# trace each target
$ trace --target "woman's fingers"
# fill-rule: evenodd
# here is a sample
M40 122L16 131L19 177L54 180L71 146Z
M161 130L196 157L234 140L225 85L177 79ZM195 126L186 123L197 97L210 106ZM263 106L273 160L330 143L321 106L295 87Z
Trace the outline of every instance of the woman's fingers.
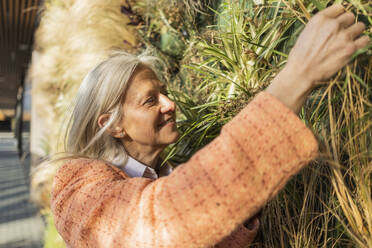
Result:
M355 18L354 14L353 14L349 12L348 12L346 13L345 13L337 17L337 21L340 23L341 27L346 28L353 24L355 20Z
M355 43L357 49L363 48L363 47L367 46L370 42L370 38L367 36L363 36L361 37L356 40L355 40L354 44Z
M327 17L331 18L335 18L342 14L345 10L343 6L340 4L336 4L321 11L320 13L326 16Z
M369 41L368 37L360 37L365 28L364 23L355 23L355 16L350 13L345 13L344 8L340 5L333 5L317 14L311 19L302 32L289 55L286 67L290 71L298 76L298 81L306 82L305 85L315 85L320 81L326 81L346 64L347 64L350 58L355 51L367 45Z
M355 24L354 24L345 30L345 31L349 36L351 39L352 40L356 39L357 37L361 35L365 28L365 25L363 23L359 22Z
M367 45L370 41L369 37L361 35L365 28L365 25L361 23L355 23L355 16L350 13L346 13L342 5L334 5L313 16L300 35L295 45L290 52L286 66L278 75L268 89L272 93L277 96L281 94L284 102L290 98L302 99L304 98L293 96L306 96L311 89L322 82L325 82L333 75L349 62L352 55L356 50L362 48ZM298 100L296 104L292 104L294 110L298 110L301 105Z
M341 27L345 29L344 32L343 30L345 36L346 33L346 37L347 41L349 41L354 42L353 46L349 46L348 45L350 52L350 54L354 53L355 51L366 46L370 41L370 37L366 36L359 37L365 29L365 25L362 22L354 23L355 19L355 15L349 12L347 13L341 14L341 15L337 17L337 21L339 22ZM351 47L354 49L349 48Z

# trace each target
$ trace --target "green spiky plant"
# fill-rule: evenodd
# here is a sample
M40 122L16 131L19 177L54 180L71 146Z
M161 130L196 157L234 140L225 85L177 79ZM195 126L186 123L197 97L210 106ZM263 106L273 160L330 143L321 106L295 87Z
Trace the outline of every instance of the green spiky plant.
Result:
M301 112L300 116L319 138L321 149L321 156L292 180L279 195L264 208L261 220L261 232L252 246L257 247L372 247L372 211L371 188L372 155L371 110L372 103L371 80L371 46L356 53L351 63L335 76L327 86L321 87L312 93ZM162 51L165 47L158 46L159 52L165 54L164 58L174 62L169 64L178 70L171 70L170 85L172 95L178 106L180 114L178 122L182 134L179 142L168 149L167 158L177 163L185 161L219 134L221 127L240 111L254 95L265 88L286 62L287 55L306 23L312 15L335 1L319 0L297 1L278 1L224 0L208 9L207 5L198 5L205 8L190 17L186 11L177 13L189 24L175 26L173 32L184 32L184 29L198 27L186 33L192 34L182 40L185 51L175 56ZM367 26L367 34L371 35L371 21L372 6L367 0L351 0L344 2L345 8L354 13L359 21L363 21ZM167 17L152 10L152 18L144 29L145 38L151 37L156 40L159 35L155 29L147 28L154 24L160 31L164 21ZM202 19L203 13L209 21L204 26L197 22ZM183 4L175 0L163 0L164 2Z

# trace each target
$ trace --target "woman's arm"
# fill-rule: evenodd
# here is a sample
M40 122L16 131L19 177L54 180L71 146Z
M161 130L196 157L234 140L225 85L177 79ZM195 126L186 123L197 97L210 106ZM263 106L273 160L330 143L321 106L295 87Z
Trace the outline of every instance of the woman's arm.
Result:
M248 217L253 215L284 186L286 182L317 154L317 143L311 132L293 112L271 95L263 92L256 96L254 100L230 122L224 126L219 137L197 153L186 163L179 166L168 176L153 181L142 178L129 178L118 169L97 160L74 160L61 168L55 177L52 195L52 209L57 229L68 244L73 247L173 247L177 248L192 247L208 247L216 243L229 234Z

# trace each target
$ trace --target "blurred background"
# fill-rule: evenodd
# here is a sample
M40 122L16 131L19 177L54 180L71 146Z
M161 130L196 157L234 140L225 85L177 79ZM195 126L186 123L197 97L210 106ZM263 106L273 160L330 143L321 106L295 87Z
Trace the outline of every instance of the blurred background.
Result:
M31 84L26 72L30 65L34 39L34 33L38 23L38 11L41 1L3 0L0 3L0 247L42 247L44 224L37 206L30 202L29 182L30 160L30 132L31 110Z
M51 184L58 165L37 169L42 160L62 150L64 124L76 92L85 74L114 50L124 50L131 53L149 52L163 60L167 68L159 68L161 79L167 83L171 98L176 102L178 110L177 124L182 134L178 142L167 149L164 156L175 164L184 162L219 134L221 127L237 114L256 94L265 88L286 63L288 54L307 21L319 11L334 3L342 3L347 11L354 13L358 21L364 22L367 27L365 34L371 37L372 27L372 2L367 0L193 0L0 0L0 248L32 247L63 248L65 244L55 229L49 206ZM326 85L314 91L301 111L300 117L313 131L320 141L321 156L292 180L262 211L260 232L252 247L359 247L368 248L372 247L372 63L372 45L354 53L353 60Z

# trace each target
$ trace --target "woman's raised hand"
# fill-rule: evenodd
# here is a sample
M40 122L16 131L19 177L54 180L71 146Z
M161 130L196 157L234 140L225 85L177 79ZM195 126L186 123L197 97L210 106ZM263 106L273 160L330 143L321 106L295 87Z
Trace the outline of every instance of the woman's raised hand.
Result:
M353 14L345 11L342 5L334 5L315 15L308 23L298 39L294 47L290 52L287 65L292 70L298 74L304 79L315 85L328 79L339 70L348 63L351 55L357 50L365 46L369 43L369 37L365 36L359 37L365 29L365 25L361 22L355 23L355 18Z
M357 50L367 45L370 41L369 36L360 36L365 29L365 25L359 22L355 24L355 16L351 13L347 13L341 5L337 4L323 10L315 15L306 26L299 37L295 45L289 54L288 61L284 69L280 72L267 89L267 91L278 98L295 112L297 113L301 107L311 89L328 79L348 63L352 54Z

